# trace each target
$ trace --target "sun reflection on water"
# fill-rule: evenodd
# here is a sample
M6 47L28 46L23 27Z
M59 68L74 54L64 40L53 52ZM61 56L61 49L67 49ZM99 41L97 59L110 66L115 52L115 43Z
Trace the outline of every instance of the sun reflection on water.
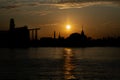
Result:
M76 77L74 75L75 64L73 63L74 61L74 52L73 54L72 49L66 48L64 50L64 76L65 80L76 80Z

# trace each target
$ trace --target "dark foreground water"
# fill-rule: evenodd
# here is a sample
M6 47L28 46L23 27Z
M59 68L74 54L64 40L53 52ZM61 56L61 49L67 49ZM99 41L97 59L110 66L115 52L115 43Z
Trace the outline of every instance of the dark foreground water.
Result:
M1 48L0 51L0 80L120 80L120 48L116 48L112 47L113 48L105 47L94 47L92 48L38 48L20 49L11 49Z

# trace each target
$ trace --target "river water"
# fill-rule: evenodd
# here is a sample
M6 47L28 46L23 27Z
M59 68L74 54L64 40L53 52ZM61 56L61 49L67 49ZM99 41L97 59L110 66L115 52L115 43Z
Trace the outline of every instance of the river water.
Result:
M53 48L50 47L46 48L37 48L19 49L14 49L0 48L0 80L120 80L120 48L114 47L100 47L82 48Z

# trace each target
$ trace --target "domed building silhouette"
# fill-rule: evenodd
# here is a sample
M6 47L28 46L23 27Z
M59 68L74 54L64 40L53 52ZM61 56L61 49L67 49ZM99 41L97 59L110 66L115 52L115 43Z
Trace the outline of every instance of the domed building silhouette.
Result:
M84 32L83 27L81 33L73 33L66 39L69 39L73 41L83 41L87 39L87 37Z
M70 44L72 45L70 46L75 46L84 45L87 40L87 37L84 32L83 27L81 33L73 33L67 38L67 42Z

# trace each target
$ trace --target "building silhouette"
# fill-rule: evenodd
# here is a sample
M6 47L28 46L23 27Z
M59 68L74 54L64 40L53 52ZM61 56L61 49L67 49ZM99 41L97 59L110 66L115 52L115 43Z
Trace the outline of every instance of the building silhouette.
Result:
M85 34L84 29L83 31L83 27L82 25L82 29L80 33L73 33L66 39L66 43L68 44L65 44L71 47L77 47L82 46L84 46L82 47L87 46L88 38Z
M87 40L87 37L84 32L83 27L82 25L81 37L82 42L83 41Z
M55 37L51 38L53 37L42 37L40 40L40 46L46 46L57 47L55 46L60 47L68 47L66 46L70 47L74 47L77 46L75 47L81 46L85 46L88 39L84 32L83 27L80 33L72 33L69 37L68 36L65 40L63 36L62 38L59 32L58 37L57 39L56 37L56 33L54 30L54 35L53 36Z
M56 39L56 31L54 31L54 39Z
M10 20L10 28L9 26L10 29L9 30L11 31L15 29L15 25L14 20L12 17Z
M59 34L58 39L60 39L61 38L60 31Z
M9 43L10 47L26 47L30 44L29 43L30 38L28 37L30 37L28 27L27 26L16 28L15 27L15 23L13 18L11 19L10 20L10 26L8 27L10 27L9 31L10 35L9 33L9 38L10 40L9 41L10 45Z
M5 31L0 31L0 47L10 47L14 48L21 47L27 47L32 46L39 47L37 46L46 47L83 47L100 46L115 46L119 47L120 45L120 37L114 38L116 37L109 37L97 39L92 39L91 37L87 37L84 31L83 26L81 32L79 33L74 33L70 34L67 38L62 37L60 33L59 33L57 38L56 36L56 31L53 32L53 36L51 37L43 37L39 40L38 41L37 31L41 29L39 28L28 29L28 27L26 26L21 27L17 28L19 27L16 28L14 19L12 17L10 20L9 26L9 30ZM30 42L30 30L32 32L32 36L31 34L32 39Z
M8 47L9 42L8 44L9 37L8 39L9 35L8 36L9 32L7 31L0 31L0 47Z
M4 31L0 31L0 47L28 47L29 45L30 38L28 37L30 37L28 27L27 26L16 28L15 29L16 25L15 27L15 22L13 18L11 18L10 21L9 30Z

